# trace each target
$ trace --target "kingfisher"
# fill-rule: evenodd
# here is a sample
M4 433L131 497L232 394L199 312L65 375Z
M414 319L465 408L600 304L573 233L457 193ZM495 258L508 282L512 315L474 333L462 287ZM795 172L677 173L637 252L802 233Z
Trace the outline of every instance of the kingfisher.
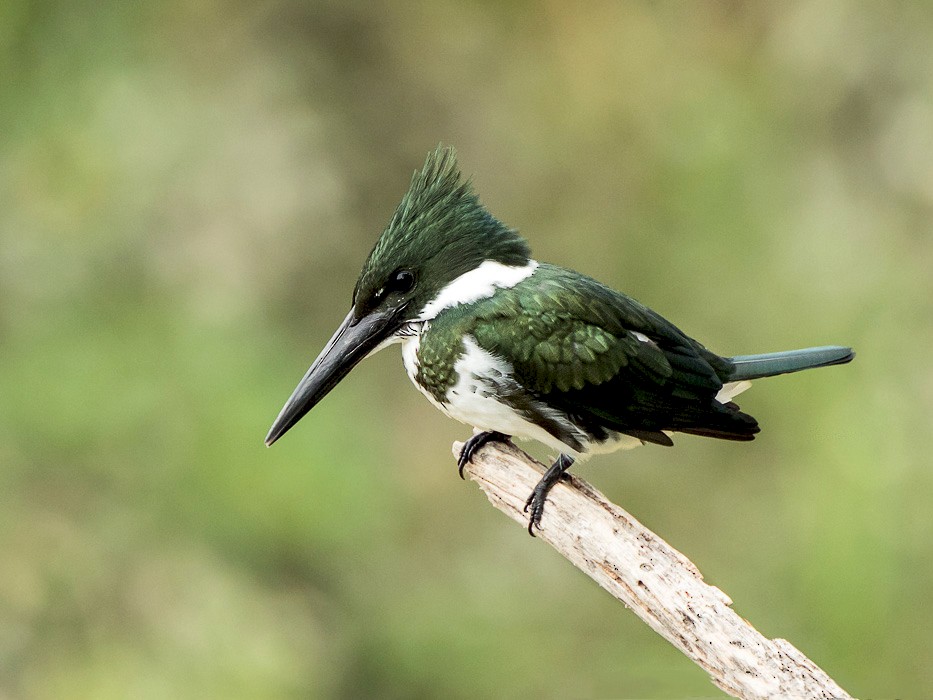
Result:
M400 343L404 367L415 386L442 412L477 429L463 446L458 462L459 475L478 449L490 441L508 441L513 437L533 439L555 449L558 456L527 498L528 532L540 527L548 493L577 459L649 443L671 447L673 432L734 441L751 441L759 431L758 422L731 400L755 379L848 362L855 356L850 347L826 346L772 353L726 357L710 351L660 315L630 297L576 271L534 260L526 240L491 214L461 175L453 148L438 146L427 158L368 257L355 286L349 312L287 400L264 441L270 447L340 382L361 360L390 345Z

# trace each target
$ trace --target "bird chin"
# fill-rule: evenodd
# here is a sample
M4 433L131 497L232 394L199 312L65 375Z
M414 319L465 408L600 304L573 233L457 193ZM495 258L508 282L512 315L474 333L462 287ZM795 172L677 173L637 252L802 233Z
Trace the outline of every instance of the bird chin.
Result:
M395 344L402 343L413 337L420 335L427 322L413 321L404 323L400 329L384 340L369 352L364 359L371 357L387 347Z

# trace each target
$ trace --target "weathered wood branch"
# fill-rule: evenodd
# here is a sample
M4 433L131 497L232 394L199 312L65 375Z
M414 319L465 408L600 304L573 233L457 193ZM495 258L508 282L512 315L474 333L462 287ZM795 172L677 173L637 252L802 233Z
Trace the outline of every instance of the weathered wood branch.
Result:
M731 608L731 599L715 586L707 585L692 562L584 481L571 475L550 492L538 537L549 544L637 614L647 624L707 672L715 685L734 697L746 699L795 698L851 698L827 674L785 639L767 639ZM477 452L464 471L479 484L493 505L526 527L524 504L545 467L514 446L492 442ZM453 443L454 456L459 455L462 443Z

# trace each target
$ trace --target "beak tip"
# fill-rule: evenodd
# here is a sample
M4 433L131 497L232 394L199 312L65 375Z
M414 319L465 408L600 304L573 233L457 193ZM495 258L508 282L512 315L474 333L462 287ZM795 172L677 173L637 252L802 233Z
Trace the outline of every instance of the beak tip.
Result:
M356 310L352 309L297 386L277 417L264 440L264 444L269 447L290 429L328 393L352 368L394 332L398 324L390 312L371 313L360 320L355 317Z
M265 438L264 443L266 447L271 447L278 439L282 434L277 432L273 427L269 432Z

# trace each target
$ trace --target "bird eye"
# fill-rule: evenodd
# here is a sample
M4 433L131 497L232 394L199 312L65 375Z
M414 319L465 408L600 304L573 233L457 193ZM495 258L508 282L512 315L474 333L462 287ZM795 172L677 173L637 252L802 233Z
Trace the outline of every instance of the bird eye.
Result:
M389 288L393 291L401 293L406 293L413 288L415 280L414 274L408 270L400 270L392 276L387 286Z

